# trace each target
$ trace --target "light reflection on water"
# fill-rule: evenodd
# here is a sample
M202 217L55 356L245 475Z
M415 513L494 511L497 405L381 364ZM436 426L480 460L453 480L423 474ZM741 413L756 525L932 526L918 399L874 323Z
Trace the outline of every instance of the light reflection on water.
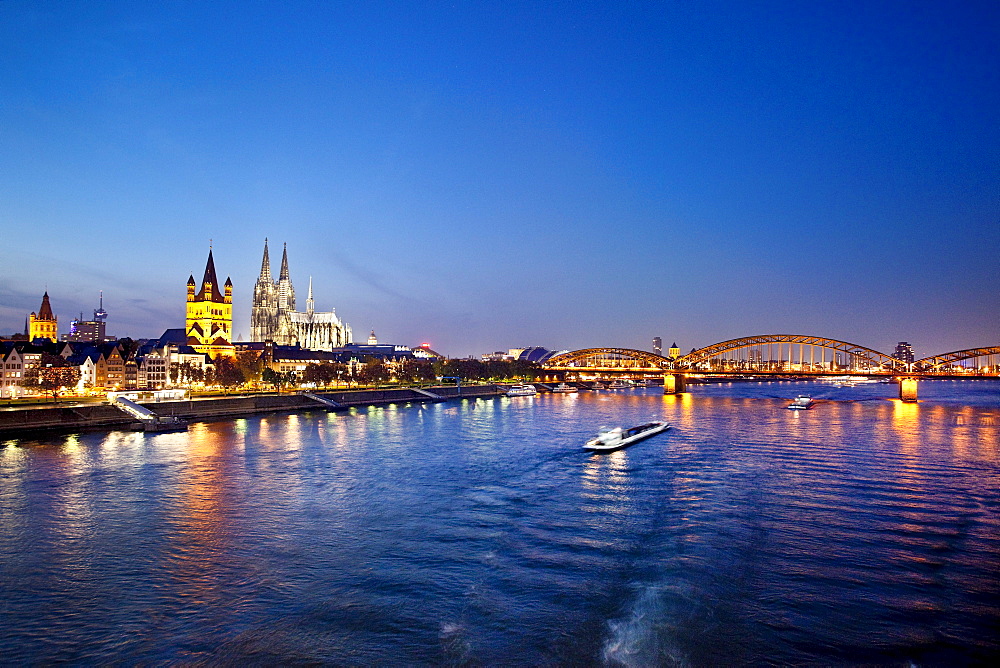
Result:
M595 663L646 665L774 663L947 663L977 661L1000 651L992 631L1000 621L1000 495L998 491L1000 399L991 404L981 385L951 384L952 394L921 386L922 403L906 404L866 386L853 396L814 383L692 388L689 394L664 396L656 389L382 406L337 414L303 413L194 424L187 433L148 434L117 432L9 443L0 450L0 639L10 662L237 663L317 662L338 664ZM604 424L633 424L666 418L675 428L623 451L599 456L582 451L581 444ZM787 401L804 389L820 400L810 411L786 411Z

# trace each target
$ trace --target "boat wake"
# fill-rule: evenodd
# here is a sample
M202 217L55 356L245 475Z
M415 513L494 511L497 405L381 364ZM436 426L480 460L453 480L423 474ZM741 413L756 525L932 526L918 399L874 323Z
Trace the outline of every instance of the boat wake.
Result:
M611 633L602 650L602 660L608 666L674 666L681 667L690 665L688 658L678 644L679 619L687 618L694 602L681 592L662 586L647 586L640 593L626 618L608 623Z

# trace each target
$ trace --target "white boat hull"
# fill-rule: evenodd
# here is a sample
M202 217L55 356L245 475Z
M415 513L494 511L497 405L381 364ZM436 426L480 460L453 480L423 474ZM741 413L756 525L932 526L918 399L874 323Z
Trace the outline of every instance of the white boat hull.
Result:
M631 430L618 430L621 435L621 438L610 438L599 436L590 440L583 446L585 450L596 452L609 452L621 449L671 428L671 424L664 422L654 422L631 429L638 429L642 427L649 427L631 435L627 435Z

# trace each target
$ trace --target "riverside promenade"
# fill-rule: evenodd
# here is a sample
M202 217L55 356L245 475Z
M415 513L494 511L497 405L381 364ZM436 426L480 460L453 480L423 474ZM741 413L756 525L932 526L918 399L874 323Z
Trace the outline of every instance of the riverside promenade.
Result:
M365 389L286 394L257 394L204 397L178 401L144 402L140 403L160 417L176 417L191 421L237 418L264 413L322 410L346 410L353 407L399 403L413 403L496 396L504 393L507 386L491 384L458 387L452 386L420 388ZM30 407L0 410L0 438L20 436L34 432L63 432L68 431L137 428L136 419L113 405L103 403L99 404L72 404Z

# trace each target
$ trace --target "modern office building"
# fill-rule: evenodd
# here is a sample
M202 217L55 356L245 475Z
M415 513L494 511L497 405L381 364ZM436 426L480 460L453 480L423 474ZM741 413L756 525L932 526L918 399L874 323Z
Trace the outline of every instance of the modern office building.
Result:
M914 362L915 358L912 346L907 342L899 342L891 356L901 361L908 363Z

